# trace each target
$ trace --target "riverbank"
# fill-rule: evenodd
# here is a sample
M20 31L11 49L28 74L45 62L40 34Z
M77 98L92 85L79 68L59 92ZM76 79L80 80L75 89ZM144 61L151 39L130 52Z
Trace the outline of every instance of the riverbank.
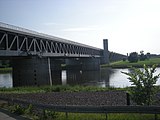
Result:
M28 87L21 87L5 88L0 88L0 93L21 93L25 94L26 93L40 93L55 92L100 92L114 90L125 90L125 91L129 90L129 86L128 88L120 88L108 87L104 87L88 86L83 86L77 85L73 86L67 85L54 85L52 86L43 86L35 87L37 86L33 87L32 86Z
M62 94L57 93L56 97L55 95L56 93L38 94L29 94L24 96L24 94L19 94L15 95L11 94L11 97L9 94L5 94L9 97L10 96L12 100L15 99L22 101L26 100L26 97L31 102L41 103L48 106L49 105L53 106L53 104L52 102L56 102L55 99L58 99L58 102L70 101L70 99L73 99L73 102L79 102L77 103L83 106L84 106L84 103L87 108L88 104L86 103L91 103L89 102L96 103L96 106L98 102L103 102L103 101L111 107L110 102L115 103L117 102L123 104L120 106L126 106L125 103L125 93L123 91L121 92L112 91L111 93L107 92L99 92L95 94L94 92L93 95L91 91L91 93L82 92L84 93L66 93ZM35 104L31 104L27 106L22 103L18 104L18 102L8 104L8 102L4 100L2 104L0 104L0 108L5 109L17 115L18 116L22 116L29 119L40 120L38 119L45 120L52 120L50 119L58 120L89 120L106 120L106 114L104 113L71 113L61 112L51 111L47 109L38 108L33 105ZM111 114L113 113L107 113L107 118L110 120L150 120L154 119L155 116L151 114L146 114L130 113L120 113L122 114L117 113ZM48 102L49 98L51 98L51 102L52 103ZM160 115L157 114L157 117L159 120L160 116ZM114 101L116 100L113 98L117 98L118 96L118 101ZM43 102L43 97L45 100L45 104ZM106 105L102 103L101 107ZM35 98L33 99L29 99L31 97L30 96ZM61 98L57 98L58 95ZM65 104L64 106L68 105L69 104ZM115 106L115 104L111 104L114 106ZM2 95L0 95L0 96L4 96ZM113 97L110 96L113 95ZM92 100L87 100L90 99ZM107 97L107 101L106 99Z
M55 85L57 86L52 86L28 87L5 88L0 88L0 94L1 98L6 98L14 100L15 99L24 101L28 101L32 103L39 103L49 105L75 105L92 106L90 105L97 106L104 106L108 105L111 106L116 106L118 105L123 106L127 105L127 92L130 88L105 88L90 86L71 86ZM108 114L108 118L111 120L142 120L144 119L149 120L154 118L154 115L147 115L146 117L146 114L142 115L138 114ZM74 119L81 120L81 119L88 120L93 120L91 119L100 120L105 120L105 114L92 114L68 113L68 120L76 120ZM24 113L24 108L21 108L19 104L18 105L8 106L5 108L10 110L8 111L16 112L14 113L21 112L22 109ZM66 119L66 114L52 111L53 112L49 112L49 115L56 115L56 120L61 120ZM42 114L39 113L35 114L31 108L31 107L27 108L26 108L25 112L29 110L31 110L32 112L28 115L28 114L23 116L29 116L31 118L35 118L39 119L40 118ZM158 92L160 89L160 87L157 87ZM0 106L4 106L4 104L0 105ZM159 115L158 118L160 117Z
M12 72L12 68L0 68L0 73L11 73Z
M128 61L119 61L108 64L110 65L106 64L100 66L103 68L105 67L118 68L126 68L135 67L139 68L143 67L144 64L148 66L153 66L151 65L158 64L156 65L160 66L160 58L150 58L149 60L141 61L139 61L135 63L131 63Z
M36 93L18 94L16 93L12 94L0 93L1 98L5 98L7 99L24 101L31 103L28 107L21 104L23 104L24 103L18 104L18 103L14 105L11 102L11 106L3 105L5 104L0 105L0 106L4 106L1 108L5 108L4 107L10 111L19 115L23 115L30 118L31 119L36 118L37 120L41 118L45 119L46 120L50 120L51 118L57 120L65 120L67 115L67 120L82 120L80 119L87 120L93 120L91 119L98 120L105 120L106 118L105 114L101 114L77 113L66 113L52 111L36 109L36 108L31 105L36 103L48 106L50 105L55 106L106 106L127 106L127 99L126 92L124 91L117 91L111 90L113 91L93 92L60 92L40 93ZM143 120L145 117L145 120L149 120L154 119L154 115L138 114L131 114L125 113L127 114L109 114L107 115L109 120ZM160 118L159 114L157 117Z

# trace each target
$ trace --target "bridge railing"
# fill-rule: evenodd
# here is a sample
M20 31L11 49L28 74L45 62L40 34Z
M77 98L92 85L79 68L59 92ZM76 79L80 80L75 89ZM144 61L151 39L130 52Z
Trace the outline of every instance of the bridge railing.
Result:
M68 115L67 113L102 113L106 114L106 120L107 118L107 114L110 113L136 113L151 114L155 114L155 120L159 119L158 118L157 114L160 114L160 106L84 106L68 105L64 106L58 105L52 105L46 104L34 103L26 101L18 100L13 100L5 98L0 98L0 100L8 101L9 102L13 104L17 104L28 105L30 104L37 108L41 109L45 109L50 110L57 112L65 112L66 114L66 117L68 117Z

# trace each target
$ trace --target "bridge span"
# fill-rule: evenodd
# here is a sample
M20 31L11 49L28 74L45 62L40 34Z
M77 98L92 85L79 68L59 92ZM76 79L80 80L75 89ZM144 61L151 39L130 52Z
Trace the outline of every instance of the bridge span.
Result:
M0 23L0 47L1 53L0 51L0 56L20 56L37 55L41 57L45 56L50 57L100 57L102 54L102 49L97 48L83 44L60 38L45 34L37 32L22 28L11 25Z
M12 61L13 73L13 86L17 86L44 85L60 84L61 80L53 79L57 76L61 76L61 65L65 60L66 67L67 69L78 70L100 70L100 63L109 63L108 40L106 39L103 41L104 49L101 49L83 44L64 39L41 33L30 30L15 26L3 23L0 23L0 58L5 59L9 59Z

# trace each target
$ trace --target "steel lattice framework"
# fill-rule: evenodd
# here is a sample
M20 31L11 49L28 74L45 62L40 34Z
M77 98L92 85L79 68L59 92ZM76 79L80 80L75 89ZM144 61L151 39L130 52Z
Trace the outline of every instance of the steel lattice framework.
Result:
M15 26L2 23L0 23L0 56L25 56L34 55L52 57L100 57L102 54L102 49L100 49L86 45L79 43L52 36L41 33L18 27Z

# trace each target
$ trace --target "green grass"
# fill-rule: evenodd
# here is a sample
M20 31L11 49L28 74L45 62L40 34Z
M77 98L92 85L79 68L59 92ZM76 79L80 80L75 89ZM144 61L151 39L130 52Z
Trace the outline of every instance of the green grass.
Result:
M27 106L13 105L9 106L6 102L4 106L4 103L2 107L2 104L0 107L13 113L24 116L31 119L36 120L53 120L51 119L58 120L91 120L106 120L106 114L99 113L67 113L67 117L65 112L57 112L45 110L46 112L42 114L38 112L34 111L34 109L32 105ZM107 114L107 120L154 120L155 115L153 114L148 114L130 113L111 113ZM159 120L160 118L160 114L157 115L158 119Z
M6 103L4 103L6 104L0 107L3 108L13 113L24 116L31 119L36 120L53 120L51 119L58 120L90 120L106 120L106 114L99 113L67 113L67 117L65 112L59 112L49 111L45 112L45 114L38 113L33 109L32 105L27 106L23 107L19 105L11 105L11 106ZM114 113L110 113L108 114L107 115L108 120L154 120L155 115L153 114L148 114L130 113ZM160 114L157 115L158 119L159 120L160 118Z
M131 88L104 88L89 86L66 86L58 85L56 86L51 86L53 87L48 86L36 87L26 87L8 88L0 88L0 92L5 93L29 93L46 92L57 92L68 91L72 92L87 91L100 91L117 90L128 90ZM108 120L152 120L154 119L154 115L150 114L123 114L125 113L121 114L115 113L117 114L108 114ZM104 120L106 119L106 115L104 114L99 114L81 113L68 113L68 118L67 120ZM64 112L56 112L56 118L53 119L55 120L66 120L66 115ZM43 114L39 114L37 115L33 113L29 114L26 114L26 112L24 112L25 115L23 116L27 116L36 120L41 119L39 118L43 116L38 116L41 115ZM12 111L21 111L21 109L17 108L16 109L12 109ZM158 85L157 90L160 90L160 88ZM160 119L160 115L158 115L158 119ZM46 116L49 118L50 118L50 116ZM11 108L10 106L9 108ZM50 113L49 115L51 115Z
M121 88L107 87L101 88L103 87L89 86L79 86L81 85L74 86L64 85L66 86L62 85L56 85L52 86L45 86L35 87L37 86L33 87L32 86L28 87L21 87L5 88L6 87L0 88L0 93L39 93L54 92L85 92L89 91L93 92L104 91L117 90L130 91L131 87ZM160 91L160 86L156 86L156 91Z
M12 68L0 68L0 73L11 73L12 72Z
M108 67L117 68L121 68L136 67L143 67L144 63L145 64L149 66L153 65L154 64L158 64L159 67L160 65L160 58L151 58L151 59L143 61L139 61L135 63L131 63L128 61L119 61L111 63L108 65L107 64L100 66L103 67Z
M148 114L119 114L115 113L117 114L108 114L107 120L154 120L154 115ZM68 120L106 120L106 115L104 114L94 114L78 113L69 113L68 116ZM66 117L64 113L62 113L54 120L66 120ZM160 115L158 115L158 119L160 119Z
M59 85L55 85L53 86L48 86L32 87L22 87L6 88L0 88L0 92L3 93L38 93L53 92L76 92L85 91L83 92L90 91L94 92L98 91L102 91L117 90L125 90L128 88L121 88L105 87L105 88L93 86L82 86L76 85L78 86L73 86L65 85L67 86Z

